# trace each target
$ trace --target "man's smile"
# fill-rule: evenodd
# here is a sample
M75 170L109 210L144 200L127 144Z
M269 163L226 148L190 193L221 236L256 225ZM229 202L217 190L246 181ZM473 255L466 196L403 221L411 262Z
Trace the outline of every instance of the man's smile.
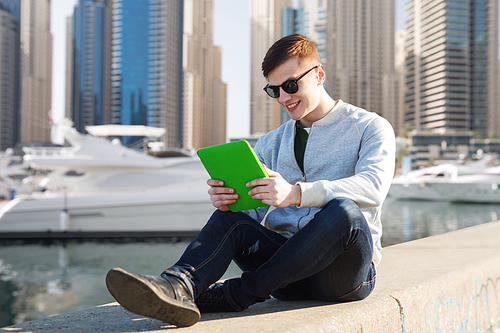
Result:
M300 102L301 101L299 101L286 105L286 109L289 111L291 111L297 107Z

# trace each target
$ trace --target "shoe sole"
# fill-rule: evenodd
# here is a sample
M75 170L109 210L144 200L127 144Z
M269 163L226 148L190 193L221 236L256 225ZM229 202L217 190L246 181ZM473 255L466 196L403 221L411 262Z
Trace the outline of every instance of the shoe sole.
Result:
M146 280L144 280L134 274L119 268L114 268L107 273L106 280L106 284L108 289L111 294L124 308L133 313L148 317L181 327L193 326L200 318L200 313L194 309L186 306L183 302L177 300L169 297L163 297L155 292L155 288Z

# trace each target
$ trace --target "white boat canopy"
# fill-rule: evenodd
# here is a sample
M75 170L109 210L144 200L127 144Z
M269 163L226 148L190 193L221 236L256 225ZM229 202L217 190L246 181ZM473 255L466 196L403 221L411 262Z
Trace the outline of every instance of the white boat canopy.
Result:
M111 136L137 136L156 137L160 137L166 133L166 129L162 128L146 126L142 125L98 125L96 126L85 126L85 130L89 133L94 136L104 137Z

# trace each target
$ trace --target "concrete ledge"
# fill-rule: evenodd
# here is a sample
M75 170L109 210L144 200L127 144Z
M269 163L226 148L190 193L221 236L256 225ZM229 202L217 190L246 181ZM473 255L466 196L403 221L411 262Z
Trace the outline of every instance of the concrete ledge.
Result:
M482 225L389 247L383 250L383 260L378 268L377 285L373 294L366 300L344 304L332 304L321 302L282 302L272 299L256 305L241 313L203 314L201 321L192 327L179 329L188 332L324 332L500 332L500 251L500 221ZM0 328L0 332L118 332L142 331L155 332L173 328L173 326L129 313L113 303L102 306L7 327Z

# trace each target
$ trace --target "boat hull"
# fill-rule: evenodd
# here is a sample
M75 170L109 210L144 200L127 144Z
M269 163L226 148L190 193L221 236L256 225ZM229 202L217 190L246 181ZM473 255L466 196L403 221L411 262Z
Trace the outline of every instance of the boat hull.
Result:
M388 196L398 200L420 200L443 201L447 199L433 189L427 186L425 182L419 183L397 183L393 182L391 185Z
M428 185L445 197L451 202L489 203L500 203L500 185L496 183L479 183L429 183Z
M75 197L53 196L45 196L38 198L34 196L16 198L0 209L0 238L48 238L101 237L138 237L191 236L196 235L204 225L214 210L204 191L204 197L197 197L196 193L164 193L113 193Z

